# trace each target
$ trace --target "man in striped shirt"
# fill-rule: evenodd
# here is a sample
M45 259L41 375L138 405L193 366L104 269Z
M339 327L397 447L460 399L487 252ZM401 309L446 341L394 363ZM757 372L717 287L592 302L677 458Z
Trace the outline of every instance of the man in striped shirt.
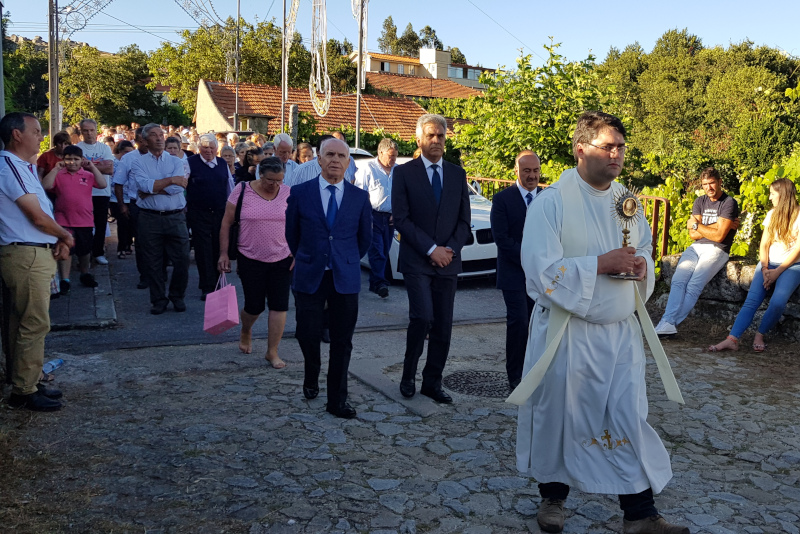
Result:
M50 296L50 283L56 271L56 260L68 258L74 239L68 231L55 222L51 205L30 161L38 152L43 138L40 125L34 114L15 112L5 115L0 122L0 137L6 149L0 152L0 273L10 301L6 308L9 318L7 371L12 378L12 391L8 405L38 411L53 411L61 408L61 391L45 388L39 381L43 363L45 337L50 328L49 308Z

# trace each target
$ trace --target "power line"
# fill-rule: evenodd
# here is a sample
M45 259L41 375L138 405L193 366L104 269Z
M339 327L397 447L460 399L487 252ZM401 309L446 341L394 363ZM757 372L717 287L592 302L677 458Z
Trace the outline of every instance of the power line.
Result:
M488 18L491 20L512 37L520 43L525 47L529 49L532 53L541 59L545 61L547 60L539 54L531 47L518 38L502 25L479 7L471 0L466 0L471 4Z
M100 12L100 13L117 21L137 29L143 32L168 42L172 44L177 46L181 46L181 44L162 37L146 30L138 26L129 23L116 17L104 12Z

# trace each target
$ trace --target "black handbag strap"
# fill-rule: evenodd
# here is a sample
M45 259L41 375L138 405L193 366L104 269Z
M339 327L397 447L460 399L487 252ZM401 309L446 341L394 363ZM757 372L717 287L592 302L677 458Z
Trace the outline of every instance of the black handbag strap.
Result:
M245 191L245 187L247 186L247 182L242 182L242 186L240 194L237 203L235 213L234 223L238 226L240 224L243 199Z

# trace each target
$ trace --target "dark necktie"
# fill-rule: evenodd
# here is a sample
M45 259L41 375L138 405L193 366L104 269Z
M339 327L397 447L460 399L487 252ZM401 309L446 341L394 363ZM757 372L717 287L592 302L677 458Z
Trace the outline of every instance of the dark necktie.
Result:
M336 188L333 184L326 187L330 193L326 217L329 228L332 229L336 216L338 209L338 205L336 201Z
M438 171L438 165L434 164L430 166L433 169L432 180L431 184L433 189L433 193L437 204L437 206L440 202L442 192L442 188L441 177Z
M525 198L526 200L526 204L529 206L533 199L533 196L531 192L528 192Z

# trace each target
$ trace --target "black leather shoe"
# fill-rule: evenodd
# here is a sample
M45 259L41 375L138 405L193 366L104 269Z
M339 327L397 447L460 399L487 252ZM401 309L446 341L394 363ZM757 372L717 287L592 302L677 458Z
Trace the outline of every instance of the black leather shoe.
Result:
M447 404L451 404L453 400L441 387L435 388L427 388L423 386L420 391L421 394L426 396L438 403Z
M37 384L37 389L39 393L50 399L60 399L63 395L61 391L57 389L53 388L48 388L42 383Z
M389 295L389 291L387 287L385 286L381 286L383 287L378 288L377 293L380 298L384 299L388 297Z
M173 306L176 312L185 312L186 310L186 305L184 299L180 298L180 299L177 298L172 301L173 302Z
M329 344L330 342L330 332L328 328L324 328L322 331L321 338L321 342Z
M58 401L46 397L38 391L27 395L11 394L8 402L9 406L16 408L25 408L32 411L40 411L44 412L51 411L57 411L62 407L62 403Z
M319 389L318 385L310 387L304 385L302 388L303 392L305 398L310 400L316 398L319 393Z
M347 419L351 419L356 417L356 410L349 405L350 404L345 402L335 406L330 404L326 405L326 411L337 417Z
M153 304L151 308L150 313L154 315L158 315L163 314L166 310L168 305L168 301L160 301L154 304Z
M410 398L414 396L416 391L415 382L412 378L411 380L401 380L399 389L404 398Z
M139 281L137 285L137 289L147 289L149 286L150 285L143 281Z

